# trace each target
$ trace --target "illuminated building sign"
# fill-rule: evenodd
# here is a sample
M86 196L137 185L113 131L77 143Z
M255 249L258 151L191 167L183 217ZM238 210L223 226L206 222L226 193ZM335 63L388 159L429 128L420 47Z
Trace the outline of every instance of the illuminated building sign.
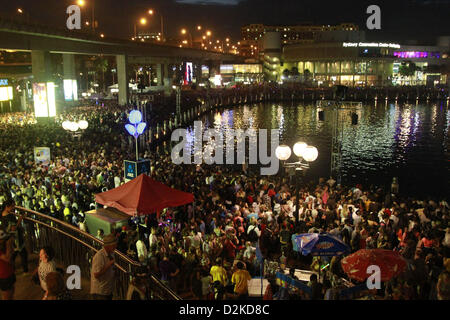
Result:
M69 80L66 79L63 81L64 85L64 92L65 100L68 101L76 101L78 100L77 89L77 82L78 81L69 79Z
M0 79L0 86L8 86L9 81L7 80L9 79Z
M400 47L400 45L399 44L391 43L368 43L358 42L360 43L352 42L343 42L343 47L370 47L389 48L394 48L399 49Z
M392 54L396 57L401 58L440 58L440 53L438 52L415 51L404 51L402 52L395 52Z
M193 77L193 64L191 62L187 62L186 64L184 80L184 84L186 85L192 83Z
M53 82L48 82L46 83L33 83L33 91L35 114L36 118L41 117L56 117L55 90L55 86Z

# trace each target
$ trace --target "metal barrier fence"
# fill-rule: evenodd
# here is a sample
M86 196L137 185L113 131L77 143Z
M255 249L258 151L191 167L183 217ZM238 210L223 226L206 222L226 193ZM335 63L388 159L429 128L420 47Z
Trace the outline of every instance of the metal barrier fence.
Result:
M90 279L90 271L92 258L103 246L103 242L89 234L65 222L43 214L17 206L16 210L20 213L23 218L23 224L25 231L25 238L27 249L31 252L38 253L41 248L45 246L51 246L55 252L55 259L63 263L66 267L70 265L76 265L80 267L82 277ZM131 259L122 253L116 250L115 255L116 279L114 298L125 300L130 280L131 273L142 273L147 270L139 263ZM163 284L158 278L151 274L147 274L146 281L149 298L153 300L181 300L181 298L172 290Z

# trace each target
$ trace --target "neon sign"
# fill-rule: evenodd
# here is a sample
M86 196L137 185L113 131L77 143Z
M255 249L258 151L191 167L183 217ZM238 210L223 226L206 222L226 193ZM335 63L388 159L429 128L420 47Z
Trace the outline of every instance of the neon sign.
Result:
M399 49L401 46L399 44L391 43L368 43L358 42L360 43L352 42L343 42L343 47L371 47L390 48L394 48Z
M395 52L392 54L396 57L401 58L440 58L440 54L437 52L416 51L404 51L402 52Z

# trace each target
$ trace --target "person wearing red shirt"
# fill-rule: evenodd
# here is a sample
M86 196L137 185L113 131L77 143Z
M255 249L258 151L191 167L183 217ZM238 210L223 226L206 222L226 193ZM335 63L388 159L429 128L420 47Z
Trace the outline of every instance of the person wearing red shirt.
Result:
M269 188L268 192L268 196L272 198L272 197L276 195L276 193L273 187L273 185L270 185Z
M230 234L228 234L224 244L224 249L226 254L227 260L232 261L235 259L237 246L236 246L234 242L237 240L236 237Z

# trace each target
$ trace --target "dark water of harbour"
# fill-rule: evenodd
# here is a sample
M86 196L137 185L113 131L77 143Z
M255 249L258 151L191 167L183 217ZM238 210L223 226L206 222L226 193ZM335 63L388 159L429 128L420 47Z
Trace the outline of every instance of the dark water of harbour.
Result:
M447 102L424 104L399 104L382 102L370 105L364 105L358 113L359 117L357 125L352 125L350 115L345 122L342 149L343 156L342 183L346 185L360 183L367 186L372 184L385 187L389 186L394 176L398 177L401 193L419 196L433 195L448 196L449 164L448 150L450 118L450 113ZM324 121L319 120L317 107L313 104L306 104L285 102L280 104L264 103L221 109L203 117L203 123L207 126L216 128L224 132L229 128L240 129L280 129L280 144L286 144L292 147L294 143L300 140L317 147L319 154L318 159L312 163L306 177L316 180L319 177L328 177L330 172L332 132L332 110L325 110ZM295 161L294 156L290 160Z

